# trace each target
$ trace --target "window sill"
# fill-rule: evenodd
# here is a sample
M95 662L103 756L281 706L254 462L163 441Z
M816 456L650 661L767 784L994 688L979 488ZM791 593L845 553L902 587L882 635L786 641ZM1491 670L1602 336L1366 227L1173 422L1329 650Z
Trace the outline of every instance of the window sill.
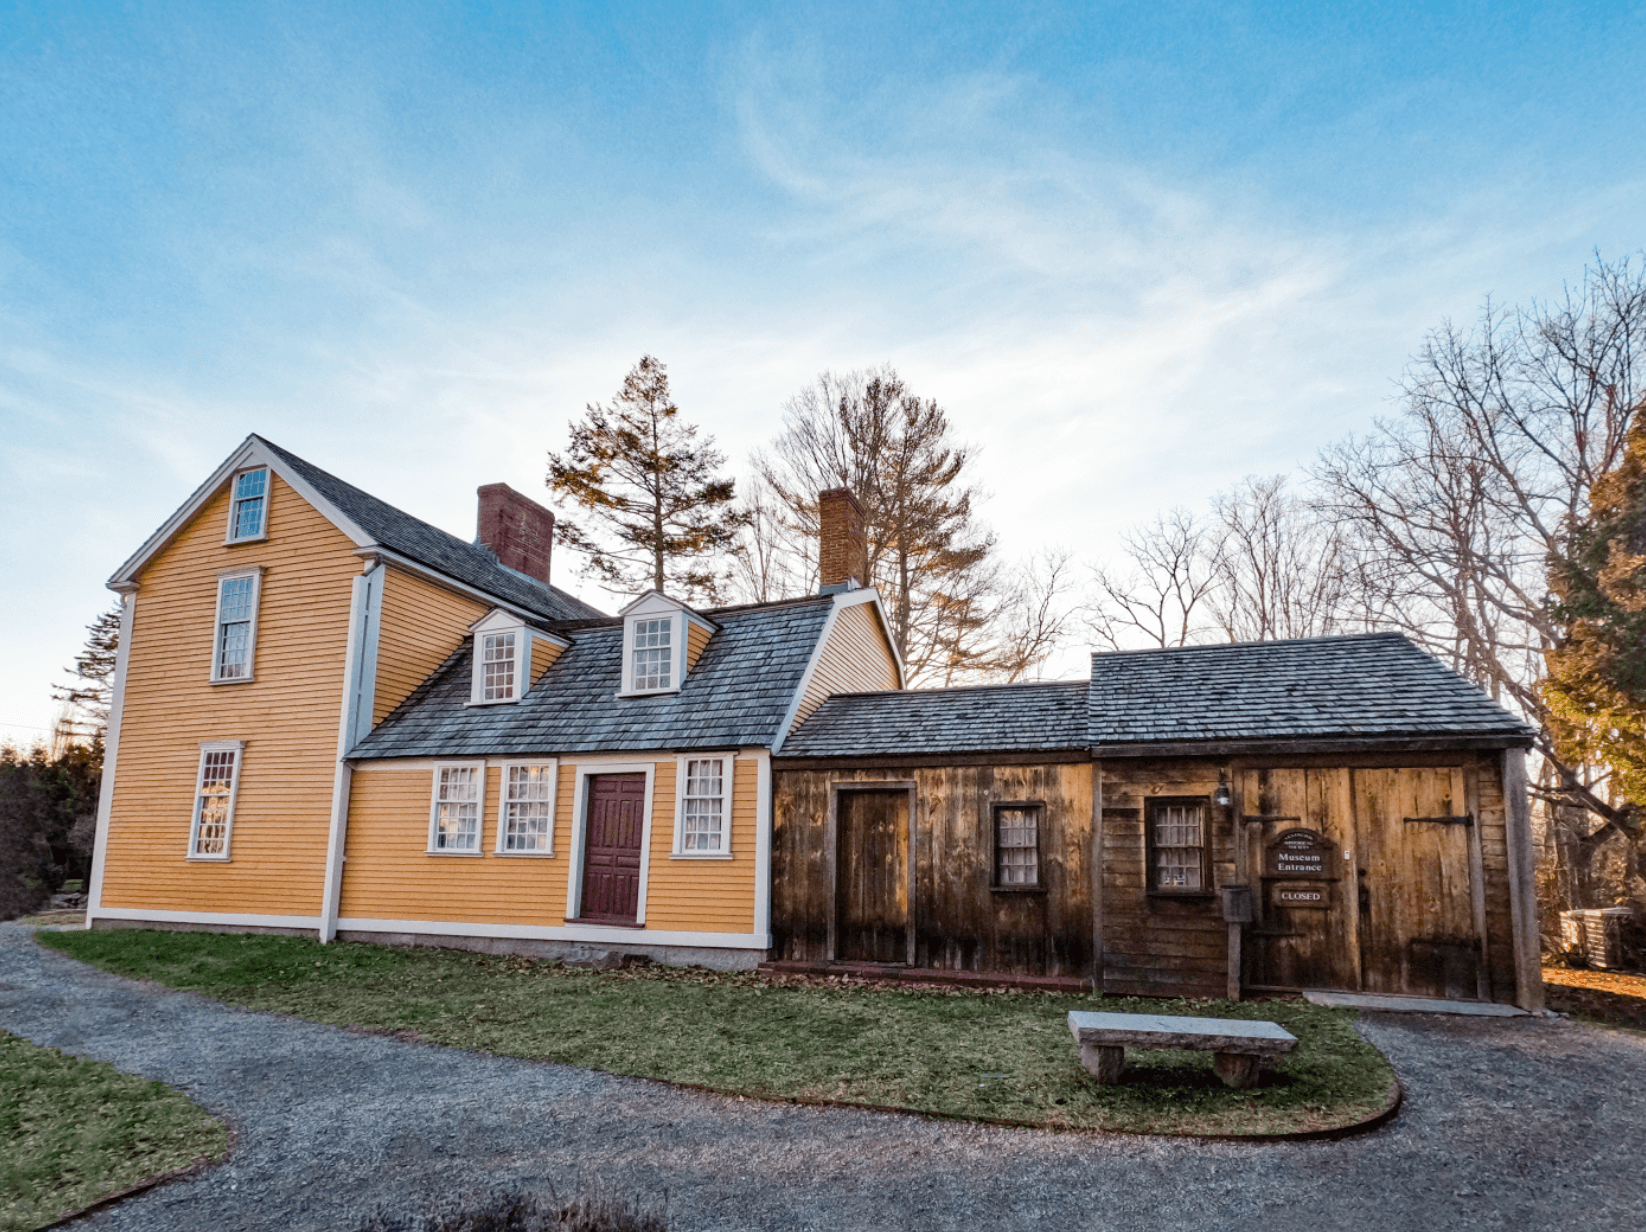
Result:
M1043 894L1048 892L1048 886L1038 885L993 885L989 886L991 893L1016 894Z
M1218 899L1218 893L1214 890L1164 890L1152 889L1147 891L1147 896L1153 899L1172 900L1205 901Z
M568 918L563 921L564 925L609 928L620 928L636 930L644 930L645 925L634 921L612 920L596 918L580 917L576 918Z
M670 859L691 861L695 860L720 861L727 861L735 859L735 853L728 852L671 852Z
M446 856L479 857L483 856L485 852L478 850L436 849L426 849L425 854L432 856Z
M212 678L209 683L214 686L222 686L247 684L255 682L255 674L242 677L222 678Z
M191 854L184 857L187 861L192 862L221 864L225 864L233 862L229 855L208 855Z
M631 699L674 695L680 692L679 688L662 689L641 691L619 691L615 696L619 699Z
M226 538L223 542L223 546L236 546L245 544L265 542L269 539L267 531L255 536L248 536L236 538Z
M518 704L522 700L522 696L513 698L486 700L471 700L465 703L465 707L487 707Z
M546 859L555 858L556 854L552 849L540 851L532 850L504 850L494 851L494 855L505 858L527 858Z

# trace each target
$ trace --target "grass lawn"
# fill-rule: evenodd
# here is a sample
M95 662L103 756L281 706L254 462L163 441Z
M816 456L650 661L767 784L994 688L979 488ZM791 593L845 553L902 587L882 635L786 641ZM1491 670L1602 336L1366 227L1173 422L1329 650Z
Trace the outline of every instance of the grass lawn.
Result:
M121 1073L108 1064L69 1056L0 1031L0 1232L19 1232L49 1224L61 1215L155 1175L182 1167L201 1157L217 1157L227 1149L226 1128L181 1094L160 1083Z
M1385 1108L1394 1078L1383 1057L1352 1030L1355 1013L1297 1002L1161 1001L1038 993L914 989L659 967L599 971L441 950L318 942L281 936L110 930L38 933L38 941L107 970L197 992L226 1002L348 1027L406 1032L423 1041L705 1087L719 1092L785 1099L836 1101L960 1118L1003 1120L1053 1128L1076 1127L1166 1133L1269 1134L1323 1129L1357 1123ZM1299 1038L1299 1048L1251 1091L1231 1091L1214 1075L1210 1054L1135 1051L1122 1084L1101 1087L1080 1066L1065 1017L1074 1008L1275 1020Z

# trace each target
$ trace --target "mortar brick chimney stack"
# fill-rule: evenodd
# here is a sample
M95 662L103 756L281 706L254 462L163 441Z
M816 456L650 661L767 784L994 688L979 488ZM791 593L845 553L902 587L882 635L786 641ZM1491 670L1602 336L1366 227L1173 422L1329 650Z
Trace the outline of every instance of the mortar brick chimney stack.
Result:
M820 593L828 594L855 589L867 584L867 544L862 505L850 489L842 487L821 491L818 496L820 533Z
M528 575L546 584L550 581L551 550L555 520L552 512L501 482L478 487L478 542L490 549L504 566Z

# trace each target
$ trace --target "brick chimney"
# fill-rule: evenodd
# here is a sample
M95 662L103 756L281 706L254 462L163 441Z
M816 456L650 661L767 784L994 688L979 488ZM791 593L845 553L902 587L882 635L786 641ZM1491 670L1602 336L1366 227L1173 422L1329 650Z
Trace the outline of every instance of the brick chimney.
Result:
M528 575L546 584L550 581L551 550L555 519L552 512L501 482L478 487L478 542L490 549L504 566Z
M827 594L854 589L867 584L867 544L862 506L850 489L842 487L819 492L820 556L820 593Z

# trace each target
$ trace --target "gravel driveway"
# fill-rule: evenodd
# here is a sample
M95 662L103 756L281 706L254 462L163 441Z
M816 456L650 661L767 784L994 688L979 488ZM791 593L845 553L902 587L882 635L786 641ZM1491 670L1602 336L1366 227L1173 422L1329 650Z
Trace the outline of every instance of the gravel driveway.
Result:
M374 1206L413 1211L423 1196L496 1184L534 1187L551 1178L562 1195L594 1180L667 1202L672 1229L1235 1229L1636 1229L1646 1226L1646 1176L1637 1151L1646 1120L1646 1037L1543 1021L1383 1015L1360 1029L1390 1057L1408 1092L1404 1111L1379 1132L1335 1143L1230 1144L983 1128L887 1114L745 1102L600 1073L411 1044L250 1012L104 974L32 943L28 929L0 924L0 1028L170 1083L231 1122L240 1136L231 1160L204 1175L144 1194L87 1220L81 1227L161 1230L320 1229L350 1232Z

